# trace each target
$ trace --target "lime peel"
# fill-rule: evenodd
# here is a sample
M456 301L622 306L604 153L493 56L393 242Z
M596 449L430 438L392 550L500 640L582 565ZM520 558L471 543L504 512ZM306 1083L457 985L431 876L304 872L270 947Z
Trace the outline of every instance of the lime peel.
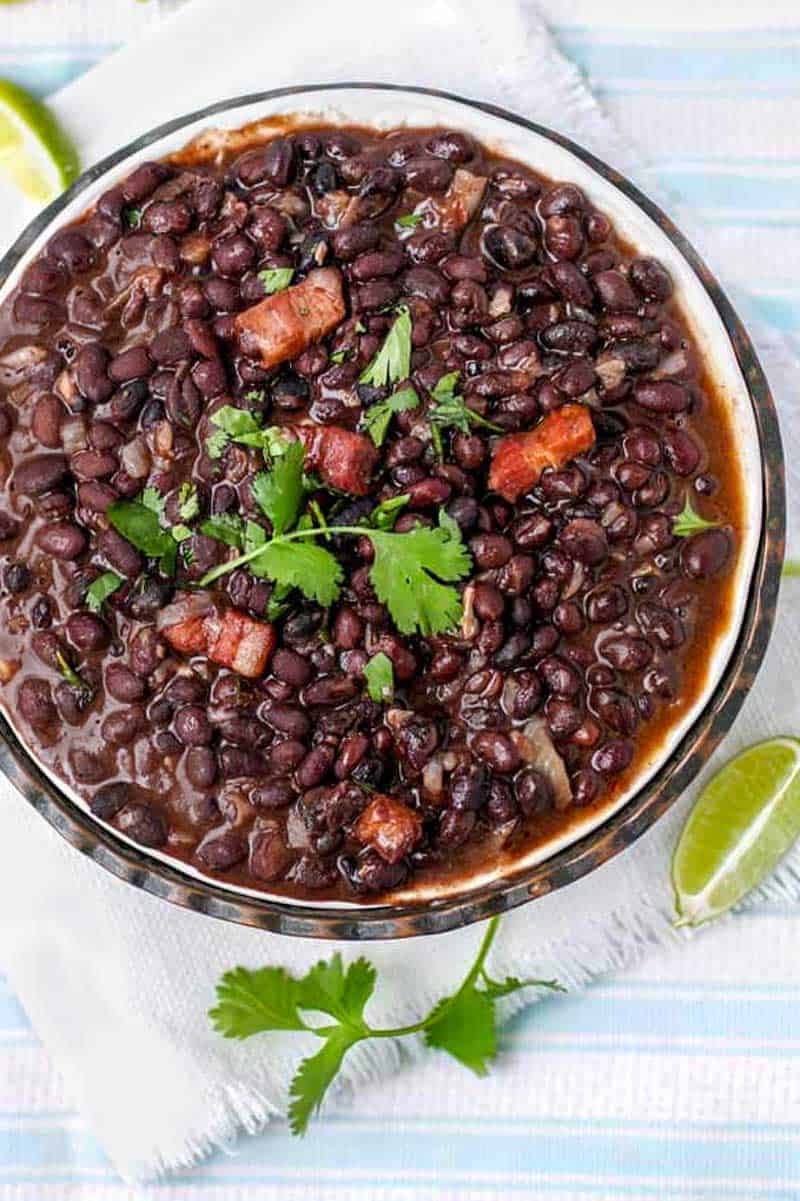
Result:
M671 871L677 907L676 927L697 926L729 910L768 875L800 835L800 741L791 737L778 737L752 746L731 760L706 786L687 821L674 852Z
M73 142L46 105L10 80L0 78L0 170L30 199L40 204L46 204L72 183L79 173L79 158Z

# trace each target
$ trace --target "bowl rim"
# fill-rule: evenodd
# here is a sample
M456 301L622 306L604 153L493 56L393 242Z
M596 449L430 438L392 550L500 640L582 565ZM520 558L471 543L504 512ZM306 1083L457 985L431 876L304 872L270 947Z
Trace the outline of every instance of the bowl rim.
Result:
M357 90L412 94L446 100L509 122L559 145L617 188L658 226L694 271L720 317L747 388L760 445L762 468L762 523L745 608L735 642L719 680L695 720L655 773L624 805L594 829L536 865L518 868L478 887L437 900L360 907L300 903L275 896L239 895L207 878L191 877L115 836L54 784L0 710L0 768L34 808L76 849L125 882L188 909L233 922L288 935L327 939L370 940L408 937L447 931L506 911L573 882L625 849L662 816L699 772L736 717L762 663L775 620L786 527L784 463L777 413L771 392L750 338L720 285L696 250L662 210L619 172L565 136L502 107L438 89L420 86L355 81L289 86L228 98L158 125L96 163L29 223L0 261L0 288L36 239L74 199L106 173L151 144L196 122L236 108L314 92Z

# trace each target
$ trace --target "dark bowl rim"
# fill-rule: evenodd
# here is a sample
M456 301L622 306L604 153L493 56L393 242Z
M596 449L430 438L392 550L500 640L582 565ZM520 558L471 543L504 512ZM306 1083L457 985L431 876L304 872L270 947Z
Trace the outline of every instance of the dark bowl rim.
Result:
M193 123L250 104L328 91L367 90L428 96L455 102L526 129L563 147L619 190L657 224L699 277L725 328L748 389L759 438L763 473L762 526L745 610L737 638L719 682L694 722L655 774L623 807L587 834L537 865L516 869L505 876L444 899L365 907L319 906L268 896L242 896L205 878L194 878L121 840L54 786L0 711L0 768L31 804L72 846L127 883L185 908L233 922L294 936L352 940L391 939L444 932L506 911L573 882L616 855L637 839L677 800L733 724L762 662L774 624L784 549L786 520L783 453L775 403L752 343L730 302L699 254L661 209L621 174L565 136L496 105L423 86L361 82L288 86L226 99L157 126L93 165L67 190L31 221L0 261L0 288L34 241L68 204L101 176L156 141Z

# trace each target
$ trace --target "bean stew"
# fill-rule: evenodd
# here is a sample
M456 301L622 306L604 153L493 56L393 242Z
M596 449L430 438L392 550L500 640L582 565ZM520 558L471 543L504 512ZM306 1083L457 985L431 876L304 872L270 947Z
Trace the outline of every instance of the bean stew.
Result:
M701 691L710 655L729 618L743 501L729 415L693 341L665 267L626 244L581 190L498 155L458 130L341 128L288 124L281 132L245 131L136 168L76 223L57 230L0 309L0 700L38 758L119 833L228 883L295 897L375 902L391 891L463 876L515 858L626 789Z

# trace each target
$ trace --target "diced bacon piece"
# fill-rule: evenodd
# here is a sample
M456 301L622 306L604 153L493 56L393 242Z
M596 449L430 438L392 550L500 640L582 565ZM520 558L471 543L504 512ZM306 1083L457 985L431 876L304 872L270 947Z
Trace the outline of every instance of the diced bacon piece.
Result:
M419 815L403 803L388 796L379 794L374 796L360 816L355 827L355 837L364 844L372 846L387 863L396 863L410 852L421 836L422 822Z
M276 644L276 636L273 625L255 620L236 610L231 609L224 611L220 618L212 617L205 618L209 637L208 656L211 661L226 667L247 678L256 678L262 675Z
M270 368L297 355L335 328L345 315L341 276L337 269L329 267L312 270L303 282L268 297L237 315L234 324L241 348L248 356L259 358L264 368Z
M488 182L486 178L477 176L462 168L458 167L443 199L434 201L434 206L439 215L441 229L445 232L456 232L462 229L478 211Z
M506 436L500 440L494 453L489 476L489 487L511 502L535 486L545 468L550 467L558 469L563 467L578 455L589 450L595 441L596 436L589 409L583 405L567 404L551 412L533 430Z
M378 452L370 438L338 426L308 426L294 426L295 432L302 441L306 450L306 462L309 469L317 473L324 483L343 492L358 496L366 495L370 491L372 474L378 459Z
M173 648L181 654L189 656L200 653L206 653L207 647L206 616L195 616L166 627L161 631L163 635Z
M256 678L262 675L276 643L274 627L267 623L257 621L234 609L227 609L220 613L214 612L190 618L166 627L161 632L173 649L184 655L204 654L212 661L228 668L247 678Z

